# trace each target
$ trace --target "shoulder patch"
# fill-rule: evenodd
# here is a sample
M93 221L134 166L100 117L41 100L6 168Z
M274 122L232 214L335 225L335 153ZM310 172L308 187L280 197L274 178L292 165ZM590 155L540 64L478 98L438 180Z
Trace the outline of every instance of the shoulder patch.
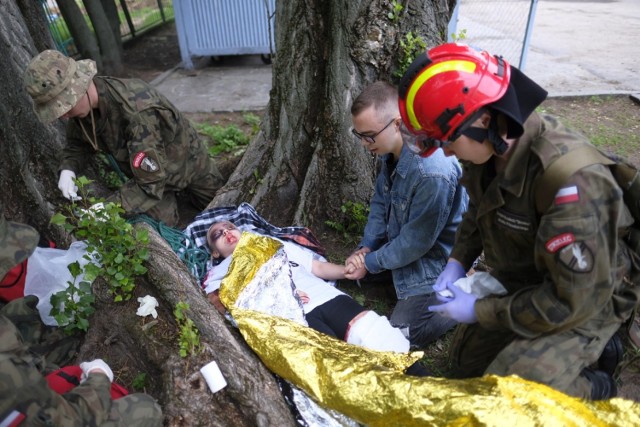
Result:
M587 273L591 271L593 267L594 260L592 251L589 248L584 242L575 242L565 247L557 254L559 262L571 271L578 273Z
M574 242L576 237L571 233L564 233L559 235L555 236L548 241L545 245L546 250L551 253L555 253L558 250Z
M560 189L557 193L554 199L554 204L557 205L569 203L573 203L579 201L579 194L578 187L574 185L574 186L565 187Z
M139 168L147 172L155 172L159 170L159 166L156 160L151 156L144 152L138 152L133 159L133 168Z
M0 420L0 425L10 427L16 427L22 423L26 417L24 414L16 410L12 410L4 419Z

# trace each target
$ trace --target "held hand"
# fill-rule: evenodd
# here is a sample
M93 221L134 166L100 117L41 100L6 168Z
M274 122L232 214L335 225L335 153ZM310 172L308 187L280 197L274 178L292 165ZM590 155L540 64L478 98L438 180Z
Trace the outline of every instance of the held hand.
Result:
M79 365L82 370L81 383L85 381L88 377L90 373L95 372L100 372L104 374L109 378L110 382L114 381L113 380L113 373L110 367L101 359L96 359L89 362L83 362Z
M349 264L345 269L345 278L349 280L359 280L363 278L366 274L367 272L363 262L362 266L358 267L354 264Z
M455 285L451 283L447 283L447 289L452 292L453 297L450 301L443 304L428 307L429 311L435 312L445 317L453 319L460 323L476 323L477 319L474 306L477 299L473 294L467 293L460 289Z
M345 261L345 266L346 266L351 263L361 262L363 265L364 261L364 255L372 251L367 247L363 247L353 252ZM361 261L356 261L359 260Z
M58 183L58 187L61 191L63 196L67 199L72 201L81 200L77 195L78 188L73 180L77 177L73 171L65 169L61 171Z
M296 292L298 296L303 304L307 304L310 300L310 298L308 294L303 291L296 289Z
M447 263L444 269L438 277L433 287L434 291L438 294L438 298L443 301L450 299L452 295L446 290L448 283L455 283L459 279L466 276L466 272L460 263L452 259L450 259Z

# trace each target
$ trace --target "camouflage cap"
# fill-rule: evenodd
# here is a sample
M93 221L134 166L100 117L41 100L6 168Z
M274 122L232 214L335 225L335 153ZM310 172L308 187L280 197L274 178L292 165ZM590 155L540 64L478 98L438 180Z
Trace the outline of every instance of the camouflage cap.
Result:
M4 277L11 269L29 257L35 249L39 240L39 234L35 229L27 225L9 221L5 219L4 215L0 214L0 279Z
M49 123L63 115L73 108L87 91L90 82L97 70L94 60L81 60L77 61L55 50L45 50L32 59L24 74L24 83L28 92L34 101L35 112L43 123Z

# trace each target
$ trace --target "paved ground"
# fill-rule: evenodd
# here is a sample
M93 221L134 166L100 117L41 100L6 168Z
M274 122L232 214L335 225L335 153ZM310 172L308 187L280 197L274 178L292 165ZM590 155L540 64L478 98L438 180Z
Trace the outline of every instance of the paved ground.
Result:
M536 11L530 47L524 66L525 72L549 91L551 96L633 93L640 93L640 0L575 0L571 1L539 0ZM268 102L272 79L272 67L264 64L258 56L225 57L223 63L217 63L207 58L196 62L195 70L189 71L177 67L158 77L153 83L181 110L187 112L238 111L264 109ZM503 53L490 46L505 46L518 42L523 36L513 34L508 24L515 19L507 9L514 0L461 0L457 30L465 29L468 37L465 41L496 53ZM525 23L529 0L520 0L525 5L517 13L524 16ZM512 60L515 66L519 60Z

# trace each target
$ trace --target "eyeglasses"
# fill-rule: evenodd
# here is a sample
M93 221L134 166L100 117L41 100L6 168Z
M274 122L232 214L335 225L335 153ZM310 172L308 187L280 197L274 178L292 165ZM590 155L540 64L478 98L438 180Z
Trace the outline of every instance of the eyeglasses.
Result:
M351 130L352 134L358 139L360 140L364 140L366 143L370 145L375 143L376 142L374 138L380 134L390 126L397 118L398 117L394 118L378 132L372 135L366 135L358 132L354 129Z
M225 231L229 231L237 229L233 224L229 224L225 223L221 227L214 231L210 234L208 234L208 242L210 246L214 243L220 238L224 235Z

